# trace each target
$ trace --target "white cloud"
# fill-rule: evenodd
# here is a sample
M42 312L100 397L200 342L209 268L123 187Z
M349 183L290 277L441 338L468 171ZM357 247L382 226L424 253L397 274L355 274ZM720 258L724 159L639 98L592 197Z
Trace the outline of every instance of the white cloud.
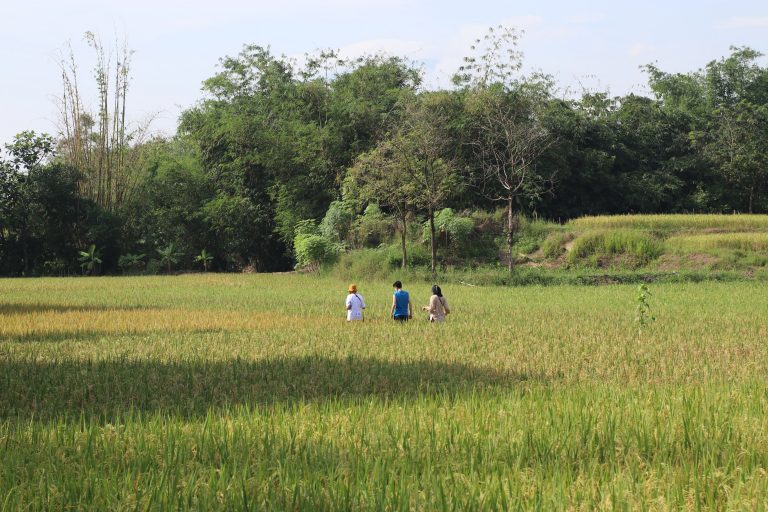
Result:
M733 17L720 25L720 28L725 29L761 28L768 28L768 17L753 17L743 16L741 17Z

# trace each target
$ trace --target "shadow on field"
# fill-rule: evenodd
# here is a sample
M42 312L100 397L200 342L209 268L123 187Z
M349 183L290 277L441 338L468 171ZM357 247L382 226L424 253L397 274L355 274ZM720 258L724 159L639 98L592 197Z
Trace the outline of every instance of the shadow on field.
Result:
M61 416L78 417L82 414L95 420L110 421L123 415L131 409L146 412L161 412L190 417L205 415L209 409L237 405L265 405L303 400L312 401L339 400L370 397L393 399L439 394L451 396L491 388L514 388L524 381L544 379L496 369L430 361L401 362L352 357L340 359L314 356L253 361L237 360L222 362L193 361L168 363L145 361L119 360L97 362L83 361L48 362L3 360L0 353L0 418L44 419Z
M117 336L131 337L140 336L150 336L159 332L166 333L170 332L167 328L161 327L153 329L148 329L140 328L136 330L127 330L118 333L108 330L99 331L91 330L66 332L66 331L34 332L19 334L4 334L0 333L0 343L6 342L17 343L39 343L46 342L59 343L63 341L82 341L93 342L101 340L105 338L113 339ZM223 332L221 328L203 328L199 329L184 329L183 335L193 335L213 333L218 333Z
M81 312L102 311L130 311L152 309L160 309L157 307L136 306L124 305L116 306L83 304L83 305L32 303L0 303L0 315L19 315L37 313L44 313L48 312L61 313L81 311Z

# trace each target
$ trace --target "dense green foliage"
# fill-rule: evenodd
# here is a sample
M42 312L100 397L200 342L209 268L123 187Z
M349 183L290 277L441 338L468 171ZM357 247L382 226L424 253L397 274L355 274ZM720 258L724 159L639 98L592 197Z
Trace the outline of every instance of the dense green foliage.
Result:
M347 326L342 308L348 281L293 275L200 274L182 276L66 279L0 280L0 508L11 510L597 510L759 510L768 504L768 357L765 283L650 284L641 300L636 286L495 288L447 285L442 288L453 310L444 326L431 325L422 316L403 326L388 319L392 282L358 282L368 305L366 322ZM417 306L427 303L430 285L404 282ZM642 300L644 320L639 333L638 306Z
M518 54L468 59L451 90L425 91L419 68L402 58L374 56L346 62L330 51L313 55L301 67L258 46L246 46L239 55L222 59L219 72L203 83L204 98L183 113L175 138L144 141L131 149L131 171L129 192L104 206L87 199L85 173L62 147L71 147L71 142L23 131L0 157L0 275L80 274L79 253L94 246L103 262L86 272L129 273L192 269L272 271L318 264L317 254L307 258L306 240L297 248L297 226L308 219L320 226L311 250L377 249L381 244L397 246L401 266L417 263L426 244L433 267L513 264L519 252L532 252L543 242L527 238L522 215L562 222L584 215L642 213L767 212L768 128L768 71L759 52L743 47L693 73L669 74L653 66L646 66L653 97L629 96L612 98L603 93L584 93L580 98L558 99L555 85L547 75L520 76ZM177 254L171 265L159 252L173 243ZM517 35L513 32L496 35L515 45ZM204 249L209 258L204 266L196 259ZM545 249L554 255L558 247L548 242Z

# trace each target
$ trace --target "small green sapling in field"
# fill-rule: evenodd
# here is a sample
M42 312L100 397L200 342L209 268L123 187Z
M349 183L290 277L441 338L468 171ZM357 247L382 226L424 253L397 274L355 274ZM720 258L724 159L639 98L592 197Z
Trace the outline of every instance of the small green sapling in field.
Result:
M648 299L651 295L650 291L645 283L638 285L636 296L636 321L638 325L638 334L642 334L642 329L651 322L655 321L656 317L652 314Z

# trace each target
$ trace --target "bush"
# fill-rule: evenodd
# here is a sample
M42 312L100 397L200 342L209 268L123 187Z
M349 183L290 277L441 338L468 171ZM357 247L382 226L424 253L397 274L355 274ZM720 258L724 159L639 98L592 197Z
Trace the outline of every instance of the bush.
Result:
M416 244L408 242L406 246L408 262L408 267L431 265L431 256L430 249L426 246L422 244ZM385 252L387 265L391 269L401 268L402 264L402 248L399 243L395 243L383 248L383 252Z
M62 276L68 274L68 265L67 261L61 258L57 258L53 260L46 260L43 264L43 275L48 276Z
M145 265L144 261L145 255L143 254L124 254L119 257L118 263L118 267L125 273L136 273L140 271Z
M393 223L392 219L385 215L376 203L368 205L363 214L357 221L355 231L356 231L358 243L363 247L377 247L383 243L385 243L394 235Z
M337 259L340 252L340 246L334 243L321 235L311 234L298 234L294 240L294 248L296 260L296 268L314 270L323 264L332 263Z
M374 249L363 249L345 253L340 256L334 270L336 276L345 280L353 278L358 279L388 279L396 272L401 276L402 251L399 242ZM409 265L406 275L417 274L420 270L429 266L431 259L428 248L422 245L409 242L407 246Z
M553 232L558 233L563 232L563 227L558 224L536 219L537 220L531 220L521 215L518 219L518 228L515 237L515 242L513 248L513 253L526 255L534 253L541 248ZM502 243L506 244L506 239Z
M389 276L393 269L390 265L386 251L381 249L363 249L355 251L344 253L340 257L334 269L334 274L341 279L348 280L375 279L383 279Z
M340 243L344 242L349 236L355 217L355 213L353 207L349 203L341 201L333 201L330 205L319 227L321 234L330 240Z
M457 216L451 208L446 208L438 212L435 218L435 224L437 243L444 242L443 246L454 254L460 256L468 252L467 249L476 223L470 218ZM427 220L423 225L422 238L426 243L430 238L430 227Z
M147 261L145 269L145 273L151 275L156 275L162 273L162 265L160 261L156 259L151 259Z

